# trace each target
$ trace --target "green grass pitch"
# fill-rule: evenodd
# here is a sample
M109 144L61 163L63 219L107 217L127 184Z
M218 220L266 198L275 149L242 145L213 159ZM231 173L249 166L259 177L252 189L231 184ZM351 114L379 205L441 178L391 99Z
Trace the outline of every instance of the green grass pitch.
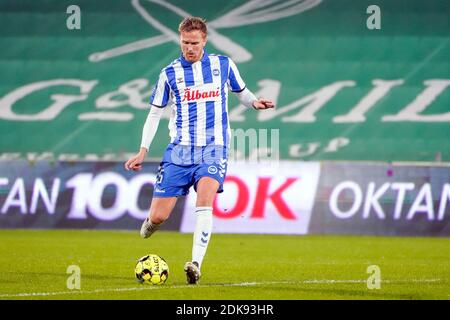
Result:
M197 286L187 286L183 266L191 256L192 234L159 231L149 239L142 240L136 231L46 230L0 230L0 299L145 299L149 300L170 299L184 300L197 299L266 299L270 300L287 299L450 299L450 238L412 238L349 236L302 236L213 234L202 269L203 276ZM165 258L170 268L169 280L162 286L141 285L134 279L134 267L137 259L148 253L156 253ZM78 265L81 271L81 288L72 290L67 289L67 268L71 265ZM368 290L367 281L371 274L366 271L369 265L377 265L381 272L381 288Z

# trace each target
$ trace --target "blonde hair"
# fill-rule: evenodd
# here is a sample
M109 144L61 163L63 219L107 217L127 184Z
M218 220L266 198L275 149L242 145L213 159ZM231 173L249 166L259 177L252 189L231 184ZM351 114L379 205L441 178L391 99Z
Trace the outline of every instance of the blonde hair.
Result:
M207 28L205 19L198 17L185 17L180 24L178 29L180 33L183 32L189 32L197 30L201 31L206 37L207 33Z

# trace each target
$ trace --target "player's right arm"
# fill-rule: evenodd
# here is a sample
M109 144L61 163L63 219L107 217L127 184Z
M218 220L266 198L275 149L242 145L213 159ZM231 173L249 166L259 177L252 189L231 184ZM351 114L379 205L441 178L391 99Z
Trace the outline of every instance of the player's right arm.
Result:
M138 171L142 169L142 164L148 152L150 146L156 134L162 114L163 114L164 110L163 108L152 106L150 110L144 125L142 132L141 144L139 152L128 160L125 164L125 170L131 170Z
M164 69L160 74L158 82L154 89L150 99L151 108L145 122L142 133L141 144L139 152L128 160L124 165L126 170L132 170L137 171L141 170L143 162L148 152L150 146L155 136L162 115L164 111L164 107L168 104L170 90Z

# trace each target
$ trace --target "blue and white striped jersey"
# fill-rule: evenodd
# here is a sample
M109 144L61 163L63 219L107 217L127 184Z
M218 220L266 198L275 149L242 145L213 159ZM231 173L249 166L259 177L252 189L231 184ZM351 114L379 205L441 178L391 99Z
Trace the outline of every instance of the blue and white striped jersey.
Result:
M209 54L204 50L203 58L199 61L192 63L184 59L182 55L161 71L158 82L154 89L150 99L150 104L159 107L166 107L172 101L172 111L169 124L171 143L189 146L221 145L228 146L230 139L230 131L228 115L228 88L233 92L240 92L245 89L245 85L234 62L228 56Z

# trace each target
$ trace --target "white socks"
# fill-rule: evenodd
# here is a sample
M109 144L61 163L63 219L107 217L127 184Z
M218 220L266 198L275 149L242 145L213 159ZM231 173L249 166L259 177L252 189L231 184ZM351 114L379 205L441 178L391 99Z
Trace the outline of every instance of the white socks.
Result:
M197 219L196 220L196 226L195 231L193 237L192 260L198 263L200 268L204 257L206 253L207 247L211 236L213 220L212 213L212 207L197 207L196 210Z

